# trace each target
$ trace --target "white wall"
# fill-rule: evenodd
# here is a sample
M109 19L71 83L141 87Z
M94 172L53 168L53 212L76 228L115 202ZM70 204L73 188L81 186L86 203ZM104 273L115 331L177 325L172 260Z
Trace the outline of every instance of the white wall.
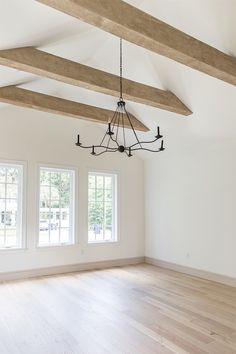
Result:
M101 137L105 129L95 128L94 123L88 124L78 120L25 109L5 106L0 112L0 159L27 161L27 251L0 251L0 272L16 271L37 268L104 260L144 256L144 204L143 161L135 157L129 159L122 155L113 156L109 155L102 157L92 157L87 150L81 150L74 145L79 130L84 143L91 143ZM78 229L79 245L73 246L40 249L35 247L35 240L37 232L37 225L36 221L37 209L36 193L37 185L37 163L56 164L64 166L76 166L79 172L78 194L79 192ZM120 199L119 203L120 215L120 242L116 244L87 244L87 225L86 221L87 205L87 171L91 168L119 172Z
M186 266L230 276L236 278L236 186L235 141L218 139L219 142L209 141L198 141L179 148L179 143L157 156L147 161L145 166L146 176L146 256Z

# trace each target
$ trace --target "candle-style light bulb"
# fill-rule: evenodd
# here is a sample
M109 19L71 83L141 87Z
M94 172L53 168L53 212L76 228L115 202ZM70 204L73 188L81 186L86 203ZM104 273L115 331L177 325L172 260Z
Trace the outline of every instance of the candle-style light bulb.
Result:
M108 126L108 130L107 134L111 136L111 135L115 134L111 131L111 124L109 121Z
M77 146L81 146L82 144L80 142L80 136L78 133L77 138L76 146L77 144Z
M94 145L92 146L92 150L91 154L94 155L96 154L95 151Z
M158 125L157 130L157 134L155 138L158 139L162 138L163 137L160 133L160 129Z
M161 144L160 151L164 151L165 150L164 145L164 143L162 139Z

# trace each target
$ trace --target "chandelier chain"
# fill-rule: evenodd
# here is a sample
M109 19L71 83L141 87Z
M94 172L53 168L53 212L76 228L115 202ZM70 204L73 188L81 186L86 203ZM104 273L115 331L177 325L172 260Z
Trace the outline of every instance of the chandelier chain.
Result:
M120 100L124 101L123 100L123 53L122 42L122 38L120 38Z

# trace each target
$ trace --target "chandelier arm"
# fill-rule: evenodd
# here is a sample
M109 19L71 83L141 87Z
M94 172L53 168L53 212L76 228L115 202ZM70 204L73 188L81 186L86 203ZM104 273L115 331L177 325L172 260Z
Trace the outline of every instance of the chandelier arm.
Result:
M115 141L116 139L117 143L118 145L118 136L120 121L120 112L118 109L118 121L116 135Z
M142 151L156 152L161 152L162 150L161 149L155 150L145 148L141 147L143 148L136 148L131 150L134 151L141 151L144 150Z
M110 122L111 123L112 123L114 119L114 122L116 120L117 110L116 108L116 111L114 113L112 118ZM113 125L114 127L114 124Z
M101 141L100 145L101 147L105 139L107 134L107 129Z
M114 132L114 130L117 118L118 112L118 108L117 108L114 114L110 123L111 123L112 127L111 131Z
M108 142L107 145L106 150L107 152L109 148L110 149L109 145L111 138L111 136L109 136Z
M114 132L114 130L117 118L119 114L118 109L117 107L116 114L113 125L112 130L113 134ZM112 141L115 143L116 143L117 147L119 147L119 145L116 139L115 139L111 136L110 136Z
M116 142L117 147L119 147L119 145L117 141L111 137L111 139L115 144Z
M86 149L90 149L94 147L95 148L102 148L107 149L107 146L103 145L96 145L86 146L80 145L81 148ZM108 147L109 150L117 150L117 148L114 148Z
M133 126L132 122L129 116L129 114L126 109L124 106L124 109L127 116L131 127L136 139L138 144L139 144L141 148L142 146L139 140L135 130Z
M117 119L119 115L118 107L115 113L115 117L112 128L112 132L114 133L115 126ZM119 145L117 141L115 141L117 140L112 137L114 136L110 136L112 141L117 145L118 148L119 146Z
M122 120L123 130L123 134L124 146L126 149L126 139L125 135L124 120L124 115L122 111L121 115L122 113Z
M112 135L110 135L108 140L107 147L107 151L112 149L113 150L117 151L117 149L119 146L117 142L112 138ZM109 146L110 142L111 141L112 141L116 143L117 147L112 148L112 147Z
M99 156L107 152L116 152L119 150L117 149L113 150L114 151L110 150L106 150L102 152L94 154L96 155L94 156Z
M110 129L107 129L100 144L102 145L109 130ZM115 111L112 118L110 122L111 125L113 121L115 118L116 120L116 115L117 111ZM113 126L112 133L114 129L114 123Z
M143 144L150 144L155 142L160 139L155 139L151 141L141 141L140 143ZM131 145L130 148L132 148L137 145L139 145L139 143L135 143L136 144Z

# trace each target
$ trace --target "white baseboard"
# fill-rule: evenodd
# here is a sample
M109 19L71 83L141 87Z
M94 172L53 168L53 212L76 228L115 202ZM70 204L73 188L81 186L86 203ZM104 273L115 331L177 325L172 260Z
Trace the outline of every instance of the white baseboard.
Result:
M164 268L187 274L193 276L231 286L236 288L236 278L226 276L180 265L148 257L134 257L136 258L131 258L112 260L101 261L76 264L59 266L44 268L26 270L22 271L12 272L0 273L0 282L19 280L54 275L70 273L89 270L103 269L122 266L133 265L145 263Z
M145 263L146 263L163 268L164 268L168 269L187 274L193 276L198 277L203 279L220 283L226 285L234 287L236 287L236 278L231 277L214 273L189 267L180 265L173 263L156 259L155 258L145 257Z
M133 265L143 263L145 262L145 257L134 257L136 258L131 258L112 260L101 261L69 265L58 266L45 268L33 269L21 271L14 272L0 273L0 282L11 281L16 280L33 278L52 275L62 274L76 272L89 270L104 269L113 267L122 266Z

